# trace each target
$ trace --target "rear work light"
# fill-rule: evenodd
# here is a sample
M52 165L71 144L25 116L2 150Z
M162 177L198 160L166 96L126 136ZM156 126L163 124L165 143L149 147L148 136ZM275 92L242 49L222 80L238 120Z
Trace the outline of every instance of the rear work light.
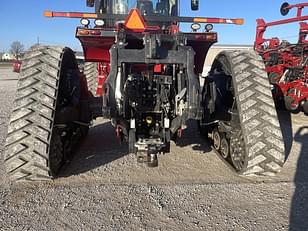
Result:
M205 27L205 31L207 32L211 32L209 31L213 30L213 24L206 24Z
M103 26L105 24L104 20L100 19L98 19L94 21L94 24L97 26Z
M90 21L88 19L84 18L83 17L80 21L80 22L82 25L87 27L90 23Z
M202 26L198 23L193 23L191 26L191 28L194 32L198 31L201 27Z

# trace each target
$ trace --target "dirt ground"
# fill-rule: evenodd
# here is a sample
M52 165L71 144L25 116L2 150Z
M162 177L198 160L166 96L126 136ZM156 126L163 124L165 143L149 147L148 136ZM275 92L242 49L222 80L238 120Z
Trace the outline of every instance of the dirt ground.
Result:
M10 69L0 69L0 230L308 230L308 117L302 114L292 115L285 112L279 112L280 120L285 140L287 161L281 173L272 178L245 178L237 176L212 150L207 140L200 137L195 125L192 121L177 146L172 142L171 153L159 157L159 168L148 168L136 162L135 156L126 154L127 145L119 143L109 122L103 119L95 121L86 139L80 146L73 159L65 165L58 179L47 183L32 183L13 185L8 183L3 166L3 148L10 111L18 76L12 73Z

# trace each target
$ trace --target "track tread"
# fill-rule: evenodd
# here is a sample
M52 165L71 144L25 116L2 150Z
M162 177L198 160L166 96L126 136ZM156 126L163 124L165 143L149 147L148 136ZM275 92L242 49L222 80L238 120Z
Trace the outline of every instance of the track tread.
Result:
M97 64L93 62L86 62L84 65L84 73L86 77L88 86L88 90L94 95L96 95L97 84L98 72L97 68Z
M224 51L217 56L226 59L230 62L230 69L233 80L237 105L240 117L241 127L245 142L247 156L247 160L243 170L240 173L244 175L262 175L271 176L279 172L283 165L285 158L283 137L281 131L280 126L271 91L271 87L268 79L262 59L253 51Z
M21 76L18 83L15 101L9 125L4 154L5 158L5 164L9 177L12 181L47 180L51 178L48 160L50 139L52 134L52 130L56 104L57 89L59 80L62 56L65 47L41 46L34 46L27 52L23 61Z

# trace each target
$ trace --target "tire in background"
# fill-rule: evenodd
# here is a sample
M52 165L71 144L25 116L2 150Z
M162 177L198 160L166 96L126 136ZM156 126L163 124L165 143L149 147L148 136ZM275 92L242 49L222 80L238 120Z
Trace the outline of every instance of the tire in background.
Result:
M88 88L90 92L94 95L96 95L97 86L98 72L97 67L97 63L91 62L86 62L84 65L84 73L86 77L88 85Z

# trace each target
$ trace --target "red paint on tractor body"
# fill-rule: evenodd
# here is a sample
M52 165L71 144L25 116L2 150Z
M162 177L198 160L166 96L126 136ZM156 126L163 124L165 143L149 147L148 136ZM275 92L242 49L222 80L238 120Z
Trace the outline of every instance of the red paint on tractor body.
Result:
M133 9L127 17L124 24L119 23L113 28L90 28L78 27L76 31L76 37L80 40L83 50L86 63L87 62L97 62L98 64L99 75L98 80L97 95L103 95L103 84L109 73L110 67L110 57L109 50L115 42L115 36L116 32L123 30L134 35L155 34L168 34L175 35L180 33L179 26L176 24L172 24L163 30L158 26L150 26L146 23L138 10ZM195 52L195 73L197 74L202 73L205 58L211 45L217 42L217 33L213 32L207 32L199 33L193 32L195 33L184 33L188 36L187 45L192 47ZM137 40L134 38L127 40L127 47L134 49L143 49L143 44L142 40ZM143 26L143 28L133 28L134 23L128 24L134 15L140 18L140 22ZM146 65L136 65L135 68L139 70L146 68ZM155 69L155 72L158 73L158 65ZM224 22L217 19L219 24ZM109 68L102 68L102 66L107 67Z
M97 67L98 71L98 81L96 93L97 96L102 96L104 93L104 84L109 74L110 70L110 63L106 62L102 63L98 63Z
M102 19L107 21L106 25L89 28L88 26L78 27L76 31L76 38L80 40L83 50L86 63L87 62L97 62L99 70L100 69L99 65L108 66L110 65L110 57L109 50L116 41L116 37L119 31L124 30L126 34L139 35L137 34L144 36L146 33L163 35L164 34L174 35L183 34L188 37L187 42L187 46L191 46L195 53L194 63L195 75L202 73L204 61L210 47L217 42L217 32L187 33L180 32L178 22L199 23L208 23L227 24L242 25L245 21L240 18L226 18L190 17L166 16L169 23L167 27L162 27L159 23L152 25L159 17L153 20L142 15L138 9L131 9L128 15L114 14L89 13L75 12L63 12L45 11L44 14L47 17L83 18L90 19ZM143 42L133 38L133 39L127 41L127 49L143 49ZM109 71L103 71L104 74L100 74L103 78L101 78L99 86L100 87L107 72ZM87 5L92 7L95 5L93 1ZM115 24L110 24L110 20L115 20ZM102 89L97 89L97 93L102 93ZM158 73L158 66L155 67L155 72Z

